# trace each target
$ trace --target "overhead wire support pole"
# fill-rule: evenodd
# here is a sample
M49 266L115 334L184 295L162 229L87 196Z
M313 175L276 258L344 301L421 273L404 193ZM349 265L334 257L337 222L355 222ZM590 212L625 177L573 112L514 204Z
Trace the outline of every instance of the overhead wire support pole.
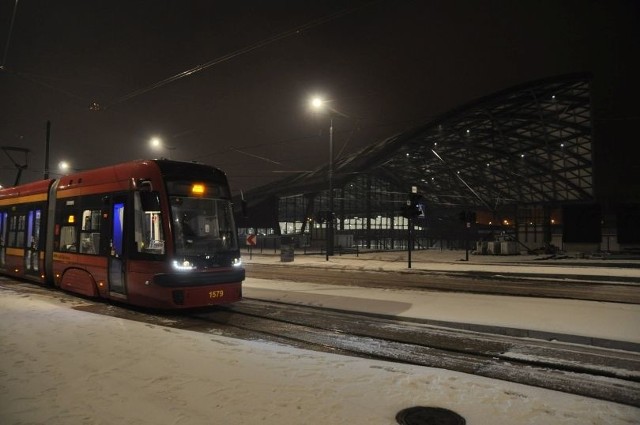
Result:
M50 138L51 122L47 120L46 128L46 132L45 153L45 159L44 178L45 180L49 178L49 165L50 143Z
M8 36L3 55L2 62L0 65L0 70L4 70L5 68L6 61L8 54L10 43L12 35L15 18L18 4L18 0L16 0L15 3L13 10L12 17L10 23Z

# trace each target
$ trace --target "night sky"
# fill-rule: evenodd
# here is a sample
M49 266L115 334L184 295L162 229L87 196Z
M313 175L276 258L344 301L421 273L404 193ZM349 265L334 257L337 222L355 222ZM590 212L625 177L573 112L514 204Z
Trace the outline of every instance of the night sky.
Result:
M594 128L598 143L594 157L607 173L601 180L632 178L637 160L630 154L638 142L639 106L640 1L426 1L186 1L18 0L13 29L9 31L16 0L0 0L0 44L3 69L0 73L0 146L30 148L29 165L21 182L37 180L43 176L46 121L52 121L50 171L55 177L59 161L66 160L76 169L86 169L129 160L162 156L216 165L228 172L234 193L286 177L291 172L314 169L328 161L328 117L310 112L306 103L312 94L323 94L337 110L349 116L335 119L335 153L343 156L433 118L453 108L520 83L561 74L587 71L593 73ZM10 160L0 151L0 185L12 185L16 172ZM149 148L149 140L157 135L172 149L159 153ZM212 65L171 81L166 80L204 64ZM90 110L94 102L101 110Z

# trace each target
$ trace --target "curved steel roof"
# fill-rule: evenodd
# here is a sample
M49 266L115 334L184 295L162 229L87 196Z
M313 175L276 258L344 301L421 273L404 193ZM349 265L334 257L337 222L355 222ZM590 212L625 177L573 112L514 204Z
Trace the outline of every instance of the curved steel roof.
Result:
M499 92L455 109L425 124L372 145L352 155L334 162L334 188L341 188L359 175L368 174L389 182L402 191L407 191L414 185L430 204L486 207L494 210L502 204L552 204L593 200L592 167L592 134L590 88L590 75L572 74L528 83ZM251 192L261 198L323 191L327 189L327 165L320 169L262 187Z

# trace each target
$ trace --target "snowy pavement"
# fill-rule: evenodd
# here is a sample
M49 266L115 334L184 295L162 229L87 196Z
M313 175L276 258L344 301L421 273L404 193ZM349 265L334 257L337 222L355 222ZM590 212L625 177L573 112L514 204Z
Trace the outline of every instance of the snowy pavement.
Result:
M640 408L554 391L451 371L309 351L263 341L250 341L225 337L215 332L200 333L73 310L86 302L79 297L65 303L44 295L20 293L11 289L0 289L0 424L171 424L311 424L394 425L396 412L412 406L442 407L459 413L470 424L640 424ZM255 279L247 277L244 295L251 297L409 317L422 317L450 321L467 321L513 327L527 326L559 332L639 342L640 309L635 305L581 301L348 287ZM343 260L333 258L325 267L374 268L402 268L397 261L375 259ZM319 258L295 258L296 266L321 267ZM420 267L451 267L444 261L422 261ZM616 269L616 273L635 279L638 269ZM245 261L277 261L264 256ZM491 264L469 264L475 267L496 267ZM512 263L503 267L521 267Z
M273 424L284 425L315 424L392 425L397 412L410 406L427 406L447 408L463 416L469 424L640 424L640 409L579 396L445 370L335 355L293 348L268 342L239 340L210 333L198 333L73 310L72 305L39 295L25 295L4 288L0 293L0 424L154 424Z

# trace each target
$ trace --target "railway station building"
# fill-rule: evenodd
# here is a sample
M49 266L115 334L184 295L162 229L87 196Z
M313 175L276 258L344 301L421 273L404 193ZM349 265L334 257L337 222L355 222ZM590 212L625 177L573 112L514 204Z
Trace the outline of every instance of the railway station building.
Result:
M421 125L372 144L358 152L315 170L269 184L245 193L248 204L247 214L236 216L240 233L255 234L265 247L276 245L282 236L292 236L298 247L311 251L329 248L327 238L333 239L335 250L369 249L380 250L403 249L408 246L410 228L412 248L471 249L483 254L514 254L524 252L637 252L640 247L640 199L634 198L612 199L595 184L598 179L591 99L591 75L572 74L525 83L463 105Z

